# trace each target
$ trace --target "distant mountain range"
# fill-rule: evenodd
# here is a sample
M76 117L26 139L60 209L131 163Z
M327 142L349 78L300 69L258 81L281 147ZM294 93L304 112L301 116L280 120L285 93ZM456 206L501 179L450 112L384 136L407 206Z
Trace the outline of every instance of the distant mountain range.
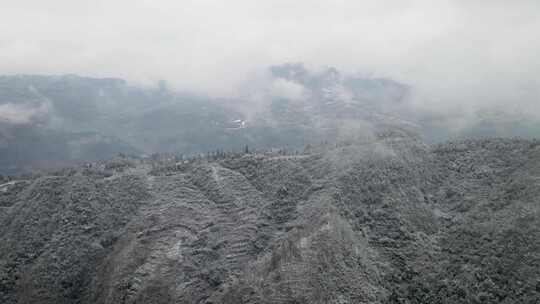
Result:
M540 130L540 123L498 112L483 112L458 130L449 126L448 117L442 114L418 111L410 107L411 90L408 86L389 79L344 75L332 67L315 72L308 70L301 64L285 64L269 68L265 81L245 85L246 89L237 97L220 99L172 91L164 83L154 88L130 85L124 80L111 78L97 79L72 75L56 76L36 76L28 75L0 77L0 173L13 174L62 166L73 163L109 158L119 153L134 155L169 152L191 155L219 149L240 150L246 145L260 149L277 148L297 149L309 144L324 141L346 140L351 137L370 137L373 130L385 126L399 127L417 133L430 143L458 137L515 136L534 137Z

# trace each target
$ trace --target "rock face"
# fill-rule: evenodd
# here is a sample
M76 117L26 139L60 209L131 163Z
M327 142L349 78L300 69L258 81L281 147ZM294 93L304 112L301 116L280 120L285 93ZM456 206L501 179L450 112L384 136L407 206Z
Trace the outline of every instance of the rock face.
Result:
M363 143L313 148L300 155L251 154L162 166L147 162L127 161L120 165L75 169L56 174L9 182L0 186L0 303L363 303L538 303L540 299L540 144L534 141L501 139L469 141L428 146L413 138L393 134Z

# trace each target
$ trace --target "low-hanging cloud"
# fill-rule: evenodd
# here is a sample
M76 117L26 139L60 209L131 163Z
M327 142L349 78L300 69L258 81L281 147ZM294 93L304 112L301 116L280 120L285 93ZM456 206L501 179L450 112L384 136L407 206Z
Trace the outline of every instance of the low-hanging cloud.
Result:
M0 122L8 123L15 125L25 125L34 123L42 120L48 115L49 111L49 107L47 103L42 103L38 105L34 105L15 103L6 103L0 105Z
M305 98L308 93L306 91L308 90L301 85L297 83L283 79L275 79L271 84L269 94L273 97L283 98L293 100L301 100Z
M190 90L212 95L236 95L238 87L260 69L284 62L305 62L309 67L332 66L349 73L358 72L392 78L411 85L415 94L415 105L430 111L457 111L472 112L485 107L499 107L540 117L540 56L540 2L536 0L503 1L427 0L309 0L290 1L280 0L249 1L245 0L218 1L214 0L181 1L165 0L156 1L140 0L93 1L71 0L36 1L26 0L12 1L0 0L0 16L3 26L0 36L0 72L12 74L56 74L73 73L85 75L122 77L135 82L153 83L163 78L179 89Z

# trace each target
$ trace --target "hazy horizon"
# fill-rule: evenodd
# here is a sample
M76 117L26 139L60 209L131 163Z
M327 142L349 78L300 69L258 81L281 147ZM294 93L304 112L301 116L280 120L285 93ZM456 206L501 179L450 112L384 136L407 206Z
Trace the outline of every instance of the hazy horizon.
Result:
M0 15L5 26L0 36L0 69L3 74L73 74L96 77L117 77L141 84L154 84L163 79L176 89L223 97L237 96L238 91L269 66L289 62L302 62L312 70L332 66L344 72L390 78L411 86L415 94L413 102L418 106L437 112L458 107L472 111L480 107L498 107L539 116L540 60L537 55L540 50L540 39L536 31L540 26L540 3L536 1L324 1L226 1L95 1L91 2L58 0L38 3L23 0L15 2L0 1L2 8Z

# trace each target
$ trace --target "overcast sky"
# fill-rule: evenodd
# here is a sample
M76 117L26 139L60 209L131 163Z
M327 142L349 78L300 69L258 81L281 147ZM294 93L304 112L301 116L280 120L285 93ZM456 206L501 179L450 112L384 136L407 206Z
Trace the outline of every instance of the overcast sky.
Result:
M55 74L74 73L83 75L123 77L131 81L151 83L164 78L177 88L218 95L234 94L234 90L254 73L270 65L286 62L303 62L311 67L334 66L346 72L388 77L410 84L417 92L416 102L424 106L440 109L454 104L479 105L511 104L512 109L540 113L540 0L458 0L454 1L432 0L195 0L0 0L0 71L4 74Z

